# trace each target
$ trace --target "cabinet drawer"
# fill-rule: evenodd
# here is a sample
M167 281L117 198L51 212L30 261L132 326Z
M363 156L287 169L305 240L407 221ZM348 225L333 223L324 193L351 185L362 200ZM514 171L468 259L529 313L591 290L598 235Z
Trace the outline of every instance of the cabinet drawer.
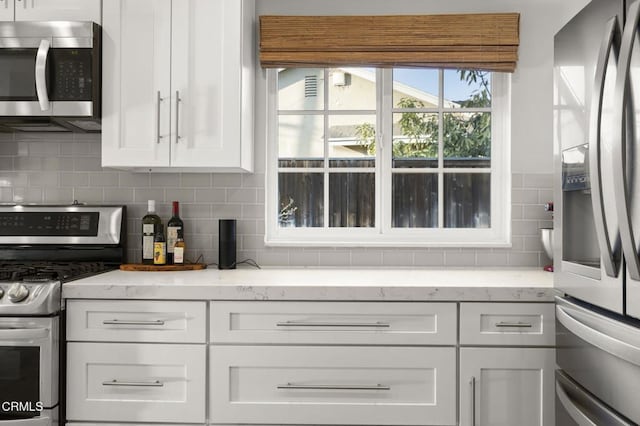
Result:
M460 310L460 345L517 345L540 346L553 346L555 341L555 312L553 303L461 303Z
M456 349L452 347L372 347L212 346L210 353L210 410L212 423L308 424L409 425L454 425L456 420Z
M205 423L205 379L206 345L125 344L105 343L69 343L67 361L67 416L68 420L88 421Z
M254 302L214 301L211 305L211 343L325 344L370 344L393 345L456 345L456 307L455 303L351 302Z
M125 301L105 300L67 300L67 341L98 341L143 342L198 343L206 343L206 302Z

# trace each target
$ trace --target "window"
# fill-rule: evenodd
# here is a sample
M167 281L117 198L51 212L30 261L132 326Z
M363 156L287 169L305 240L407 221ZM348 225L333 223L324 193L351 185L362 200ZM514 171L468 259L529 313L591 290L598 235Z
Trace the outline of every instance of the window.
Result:
M509 79L507 74L468 70L341 68L282 68L268 70L269 99L266 202L267 206L267 243L274 245L470 246L508 246L510 237L510 196L508 103Z

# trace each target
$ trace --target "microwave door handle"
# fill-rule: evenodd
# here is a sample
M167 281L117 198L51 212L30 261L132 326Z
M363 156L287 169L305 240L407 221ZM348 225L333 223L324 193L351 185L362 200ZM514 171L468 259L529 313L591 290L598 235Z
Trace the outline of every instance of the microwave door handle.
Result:
M628 17L622 37L620 52L621 52L614 92L616 103L614 107L614 120L615 128L613 135L612 157L614 166L612 171L613 177L615 204L618 217L620 232L620 239L630 276L635 280L640 280L640 261L638 256L632 221L629 194L630 187L626 177L626 154L625 156L627 134L626 130L627 122L627 105L629 104L630 88L629 80L630 62L636 36L638 22L640 18L640 2L633 2L629 9L627 16Z
M46 111L50 109L50 104L48 96L48 91L46 81L46 72L47 58L51 43L50 40L44 39L40 42L36 57L35 73L36 92L39 104L42 111Z
M620 30L617 17L615 16L606 23L606 31L600 47L593 86L593 94L589 120L589 170L592 195L591 199L594 214L595 230L605 272L609 277L616 277L618 273L610 238L605 219L602 185L601 148L601 132L604 86L608 61L612 53L617 58L616 45L619 41Z

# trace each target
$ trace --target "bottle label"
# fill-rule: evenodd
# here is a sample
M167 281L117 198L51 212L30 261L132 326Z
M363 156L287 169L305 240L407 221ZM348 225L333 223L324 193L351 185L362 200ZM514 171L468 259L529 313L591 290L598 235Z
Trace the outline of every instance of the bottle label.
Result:
M154 225L155 224L143 224L143 230L142 228L143 235L151 235L153 236L155 232Z
M152 244L154 248L153 253L154 264L158 265L162 265L166 264L166 243L164 242L156 242Z
M177 240L178 232L181 228L182 227L176 227L170 226L172 227L167 227L167 249L168 253L174 253L174 247Z
M175 247L174 250L174 264L183 264L184 262L184 247Z
M143 259L147 259L150 260L154 258L154 239L153 235L148 235L150 236L145 235L144 237L143 235Z

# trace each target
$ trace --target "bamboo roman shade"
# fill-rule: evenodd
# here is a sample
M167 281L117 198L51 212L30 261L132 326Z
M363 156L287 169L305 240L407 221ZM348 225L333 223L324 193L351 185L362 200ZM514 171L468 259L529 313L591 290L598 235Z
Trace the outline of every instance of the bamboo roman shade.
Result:
M260 17L260 62L264 68L289 67L371 66L380 67L433 67L479 69L507 72L515 71L519 41L519 13L492 13L486 14L400 15L380 16L276 16L268 15Z

